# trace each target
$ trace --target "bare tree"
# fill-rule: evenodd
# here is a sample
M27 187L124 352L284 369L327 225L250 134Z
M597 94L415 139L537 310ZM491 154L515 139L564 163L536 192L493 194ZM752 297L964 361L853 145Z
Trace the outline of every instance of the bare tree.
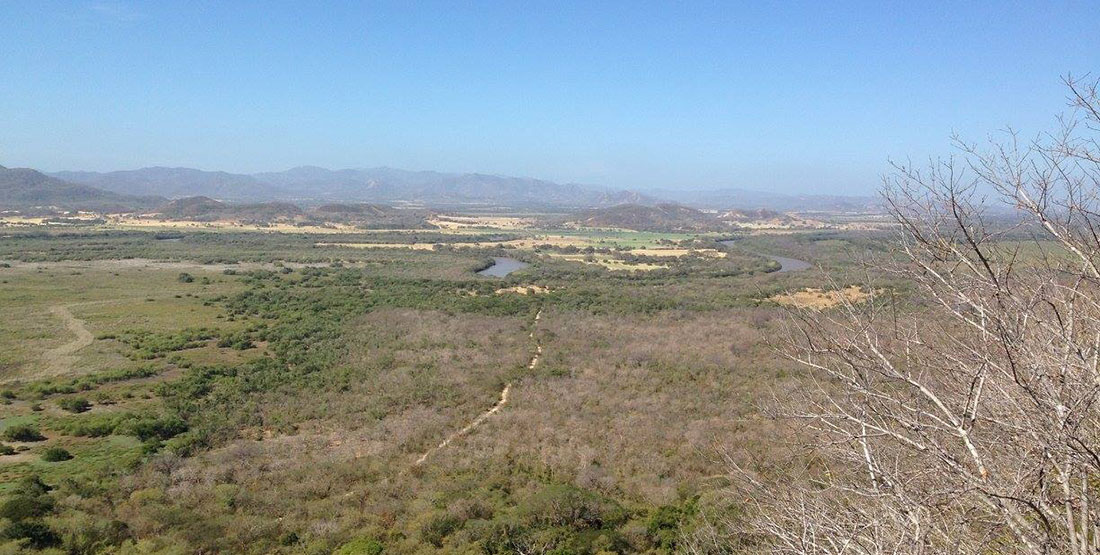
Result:
M800 476L779 487L750 477L747 495L758 505L750 526L769 551L789 553L1100 553L1100 248L1100 104L1095 83L1066 78L1073 107L1056 132L1023 144L1015 133L981 148L957 140L960 157L932 163L926 170L901 163L887 180L885 197L901 230L897 253L875 271L917 286L902 296L880 288L868 303L847 304L834 311L795 313L785 351L812 375L817 386L783 405L784 414L806 423L820 441L817 460Z

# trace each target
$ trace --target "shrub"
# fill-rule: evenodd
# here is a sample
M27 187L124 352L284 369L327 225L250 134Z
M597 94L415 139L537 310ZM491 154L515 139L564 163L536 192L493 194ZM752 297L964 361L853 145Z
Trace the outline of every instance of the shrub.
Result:
M448 514L438 514L432 516L421 526L420 535L422 540L433 545L438 548L442 546L443 539L456 530L462 524L455 516Z
M41 441L47 439L33 426L24 424L11 426L4 430L3 437L10 441L19 441L28 442Z
M86 398L80 397L61 398L57 403L59 407L69 412L76 413L80 413L85 412L91 408L91 403Z
M520 513L522 520L531 526L569 527L576 529L592 529L621 524L626 518L626 512L616 503L597 494L569 485L551 485L542 489L520 505Z
M49 496L42 495L38 496L34 496L23 494L20 494L7 498L0 506L0 517L8 519L12 521L20 521L26 519L43 516L51 512L53 508L53 503Z
M12 446L5 444L0 444L0 455L10 455L15 453L16 451Z
M177 280L182 283L190 283L194 281L194 277L188 273L184 272L179 274Z
M59 462L69 460L73 458L70 452L63 448L59 447L52 447L45 450L42 455L42 460L48 462Z
M34 521L19 521L11 524L4 528L2 535L7 539L18 540L26 540L28 546L37 549L43 549L59 545L61 542L59 535L42 522Z
M371 538L357 538L344 544L334 551L333 555L381 555L384 551L383 545L378 540Z

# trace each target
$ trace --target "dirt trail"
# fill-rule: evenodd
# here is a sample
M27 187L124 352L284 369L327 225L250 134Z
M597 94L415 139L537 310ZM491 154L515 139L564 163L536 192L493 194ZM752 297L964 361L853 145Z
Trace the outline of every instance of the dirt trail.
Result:
M49 308L50 313L62 319L67 329L76 336L73 340L65 344L45 352L43 356L49 373L53 375L61 374L72 369L77 360L75 353L93 342L94 336L85 326L83 321L75 317L65 305L56 305Z
M461 429L447 436L441 443L422 454L413 465L418 466L425 462L433 453L446 447L454 440L471 432L479 426L491 416L499 411L507 404L512 386L512 382L507 382L501 392L500 398L495 405L481 414ZM527 367L529 369L534 369L540 359L542 352L542 345L537 342L535 332L533 328L528 337L535 341L536 349ZM541 308L535 315L534 322L536 326L541 317Z

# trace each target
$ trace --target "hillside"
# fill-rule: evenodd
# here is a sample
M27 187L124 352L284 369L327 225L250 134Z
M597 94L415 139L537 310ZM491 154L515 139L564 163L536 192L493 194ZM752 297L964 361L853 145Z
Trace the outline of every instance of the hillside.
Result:
M212 222L216 221L260 224L291 223L317 225L336 223L350 225L366 229L421 229L432 227L426 222L433 212L419 209L402 209L384 205L362 203L356 204L327 204L307 209L285 202L245 203L225 202L201 196L171 200L154 211L161 219L172 220Z
M227 220L257 222L265 222L288 221L303 215L303 211L293 204L276 202L243 204L226 203L202 196L173 200L155 210L162 218L171 219L206 221Z
M130 196L106 191L90 186L72 183L50 176L29 168L6 168L0 165L0 209L13 210L39 209L92 210L118 212L153 206L164 200L163 198Z
M332 203L318 206L309 211L309 217L314 220L331 223L345 223L368 229L421 229L431 227L427 220L433 215L433 211L422 209L404 209L386 205L367 203Z
M644 231L705 231L722 229L724 225L713 216L696 209L673 203L661 203L651 206L632 204L623 204L607 208L589 210L579 213L571 219L570 223L591 227L609 227Z

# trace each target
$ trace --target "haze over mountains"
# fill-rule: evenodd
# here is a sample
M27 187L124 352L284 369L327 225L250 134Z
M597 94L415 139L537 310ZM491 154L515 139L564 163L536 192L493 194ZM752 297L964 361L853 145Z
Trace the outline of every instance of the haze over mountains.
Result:
M67 171L45 174L29 169L0 169L0 208L47 205L91 209L131 205L136 209L157 205L167 200L201 196L228 202L282 201L310 205L338 202L365 202L438 208L503 208L537 210L575 210L631 204L650 206L671 201L702 209L751 209L859 211L875 209L877 198L816 195L795 196L739 189L709 191L665 189L642 192L570 183L563 184L540 179L471 173L467 174L404 170L385 167L335 170L311 166L303 166L280 172L241 174L185 168L152 167L133 170L106 172Z

